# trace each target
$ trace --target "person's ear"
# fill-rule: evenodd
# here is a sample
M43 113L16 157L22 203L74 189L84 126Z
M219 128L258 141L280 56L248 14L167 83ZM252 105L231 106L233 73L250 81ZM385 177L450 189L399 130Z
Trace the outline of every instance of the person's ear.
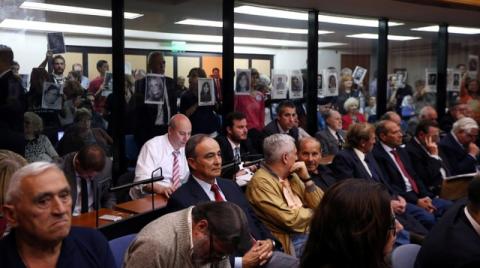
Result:
M188 166L192 168L194 170L198 169L197 168L197 166L196 168L197 164L194 158L187 158Z
M282 156L282 158L281 158L283 163L286 164L288 163L288 153L284 153Z
M205 219L203 219L199 221L198 222L193 224L192 233L195 236L199 236L197 235L202 234L204 235L208 234L208 221Z
M3 215L3 216L7 221L8 225L12 227L16 227L18 224L17 218L17 214L13 206L11 205L3 205L2 209Z

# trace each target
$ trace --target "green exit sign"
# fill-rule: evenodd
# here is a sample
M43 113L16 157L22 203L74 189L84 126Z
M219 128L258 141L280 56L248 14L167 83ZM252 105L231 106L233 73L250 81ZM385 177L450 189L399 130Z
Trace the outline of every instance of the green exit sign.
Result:
M182 41L172 41L171 44L171 51L174 52L182 52L186 51L186 42Z

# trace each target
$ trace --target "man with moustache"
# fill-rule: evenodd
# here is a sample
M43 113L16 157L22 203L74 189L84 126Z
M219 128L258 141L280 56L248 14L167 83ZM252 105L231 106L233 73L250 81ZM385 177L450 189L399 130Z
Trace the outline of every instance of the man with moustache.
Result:
M81 268L85 267L112 268L116 267L114 259L106 239L94 229L71 227L71 208L72 204L71 189L62 171L54 164L43 162L35 162L24 167L13 174L6 195L6 202L3 207L4 215L12 229L10 233L0 241L0 262L2 266L11 268L22 267L56 267Z

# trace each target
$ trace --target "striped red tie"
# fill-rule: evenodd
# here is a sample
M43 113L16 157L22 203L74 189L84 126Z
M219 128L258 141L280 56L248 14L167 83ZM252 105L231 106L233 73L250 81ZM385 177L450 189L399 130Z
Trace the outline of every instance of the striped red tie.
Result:
M171 154L173 154L173 164L172 181L173 189L176 190L180 185L180 172L179 161L178 156L180 152L179 151L175 151Z

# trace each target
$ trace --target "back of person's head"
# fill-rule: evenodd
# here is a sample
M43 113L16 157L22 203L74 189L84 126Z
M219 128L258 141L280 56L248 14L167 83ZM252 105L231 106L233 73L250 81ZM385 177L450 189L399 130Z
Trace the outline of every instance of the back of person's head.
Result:
M346 140L345 147L348 148L358 148L361 144L362 141L368 140L370 139L370 135L375 132L375 127L372 125L368 123L358 123L350 125L346 135Z
M96 64L96 67L99 72L102 68L104 66L102 65L109 63L105 60L101 59L102 60L98 60Z
M478 129L479 127L476 121L473 119L469 117L463 117L455 122L452 127L452 130L453 132L464 131L468 133L470 133L472 129Z
M281 160L283 155L292 151L295 150L295 140L291 136L284 134L274 134L265 138L263 143L264 159L267 164L272 164L277 162Z
M269 90L269 86L271 82L270 78L266 75L265 74L261 74L257 80L255 86L255 90L264 91L265 91Z
M7 189L13 174L23 166L27 165L27 161L21 156L11 151L5 150L0 150L0 206L5 204L6 196Z
M92 113L86 108L79 108L75 113L74 118L74 122L77 123L83 120L91 120L92 116Z
M207 76L206 72L202 68L198 67L197 67L190 69L190 70L187 76L187 77L191 77L206 78Z
M386 245L390 242L391 237L389 233L395 224L390 205L390 196L383 185L359 179L348 179L335 184L329 189L316 209L310 227L310 232L301 261L301 267L341 267L374 268L387 267L384 258Z
M245 252L249 250L251 246L251 237L249 231L248 222L245 214L239 206L230 202L207 202L205 203L201 203L192 208L192 219L193 223L197 223L202 220L206 220L208 223L208 232L222 242L222 244L226 245L241 252Z
M232 128L234 124L234 121L238 121L246 118L245 114L235 111L230 113L228 113L223 122L224 132L226 136L226 130L228 128Z
M278 116L282 114L286 108L289 108L296 109L296 107L294 103L292 101L286 100L287 101L282 101L278 106L276 111Z
M0 44L0 64L1 64L9 68L13 63L14 55L12 50L10 47L3 45Z
M35 135L38 135L42 133L43 129L43 121L41 117L35 113L33 112L25 112L24 115L24 122L27 122L32 125L31 126Z
M63 89L63 93L65 96L67 100L73 99L83 94L83 89L80 83L76 80L68 80L64 82Z
M81 169L85 171L94 171L98 172L102 171L106 164L106 160L105 151L100 146L95 144L90 144L92 145L87 145L83 147L78 151L76 155L76 159Z
M434 120L420 120L415 130L415 136L418 137L420 133L428 134L430 127L439 128L439 124Z

